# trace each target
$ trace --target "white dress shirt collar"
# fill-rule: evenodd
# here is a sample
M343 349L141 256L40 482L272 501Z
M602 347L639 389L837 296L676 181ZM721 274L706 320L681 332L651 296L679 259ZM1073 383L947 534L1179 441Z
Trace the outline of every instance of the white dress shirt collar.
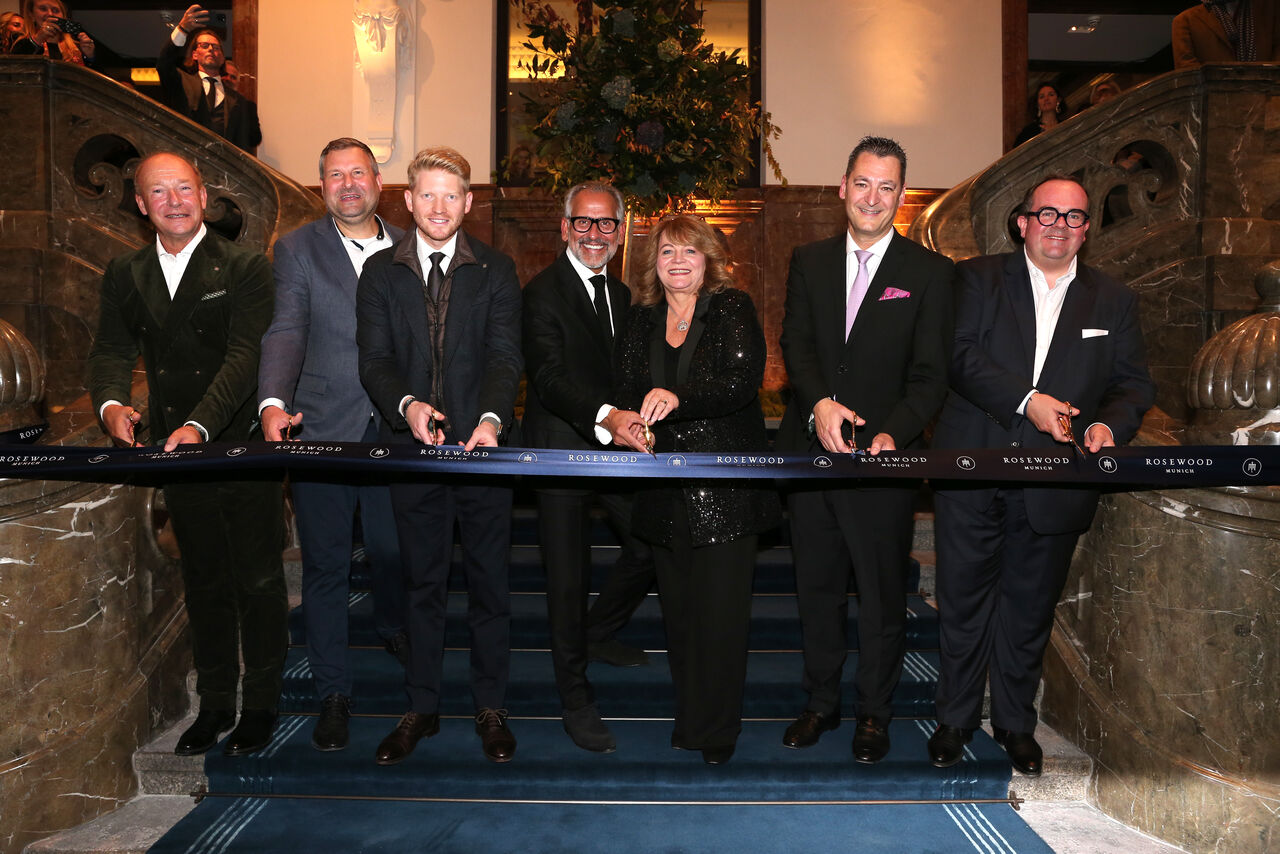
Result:
M441 252L444 256L441 260L441 272L447 275L452 258L456 252L458 233L454 233L443 248L437 249L428 244L420 231L415 229L417 255L424 281L429 274L431 267L430 256L436 252Z
M856 277L859 265L855 251L861 248L856 243L851 233L846 228L845 237L846 267L845 288L846 300ZM866 262L869 282L873 281L879 265L883 258L894 236L894 229L891 228L887 233L867 250L872 253Z
M329 216L334 229L355 270L357 277L361 274L365 261L375 253L393 245L390 235L382 220L375 215L378 227L378 233L374 237L364 238L354 238L343 234L334 218Z
M181 249L176 253L170 253L166 251L157 234L156 247L161 268L171 299L175 296L176 292L195 249L202 241L207 233L207 227L202 223L195 236Z

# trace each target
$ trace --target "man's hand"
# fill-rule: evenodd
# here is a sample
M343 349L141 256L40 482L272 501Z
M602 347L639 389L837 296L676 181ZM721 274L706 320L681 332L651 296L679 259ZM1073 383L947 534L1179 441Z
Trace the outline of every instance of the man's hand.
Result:
M645 397L639 411L640 416L649 426L668 416L679 407L679 400L676 394L666 389L658 388L652 388Z
M86 32L82 32L76 36L77 44L86 61L92 62L95 52L96 47L92 38Z
M209 13L200 4L194 4L188 7L178 25L181 30L188 34L207 25L209 21Z
M166 440L164 447L164 451L168 452L172 451L178 446L182 444L198 444L203 442L203 438L200 432L192 425L187 424L173 431Z
M896 444L892 436L887 433L879 433L873 438L872 443L868 450L870 455L875 456L879 454L882 450L896 450Z
M644 442L643 436L646 423L638 412L614 408L599 425L609 431L615 444L633 449L643 453L649 452Z
M1113 433L1108 426L1099 422L1090 426L1084 437L1084 445L1090 453L1098 453L1102 447L1115 447Z
M132 406L113 404L106 407L102 414L102 420L107 432L114 441L126 447L134 447L138 446L135 436L135 427L140 422L141 416Z
M1064 443L1071 442L1058 419L1060 415L1075 416L1079 414L1078 409L1047 394L1037 392L1032 394L1024 410L1026 416L1039 431L1051 435L1055 441Z
M474 430L464 447L464 451L469 452L478 446L485 447L498 447L498 435L496 426L489 420L482 420Z
M851 453L854 449L842 436L842 425L847 422L855 427L865 424L865 420L858 416L855 412L830 398L825 398L817 402L813 409L815 434L825 449L833 453Z
M303 419L303 413L299 412L292 416L279 407L273 405L263 408L261 415L261 421L264 438L268 441L275 442L286 441L285 434L286 430L291 430L301 424Z
M445 433L443 426L446 416L442 413L423 401L413 400L405 410L405 416L414 437L425 444L440 445L445 441Z

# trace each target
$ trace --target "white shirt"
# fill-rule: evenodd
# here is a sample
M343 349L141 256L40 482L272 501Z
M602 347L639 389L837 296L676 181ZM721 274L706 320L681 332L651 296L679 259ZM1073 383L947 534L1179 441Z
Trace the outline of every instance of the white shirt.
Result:
M357 277L361 274L365 261L378 251L392 246L393 242L383 222L375 214L375 219L378 226L378 233L374 237L364 238L355 238L344 235L338 227L336 221L331 218L336 232L353 266Z
M602 270L598 273L585 265L571 252L566 251L567 258L581 280L589 301L594 305L595 286L590 282L590 277L597 275L608 275L606 270ZM608 403L604 403L598 408L595 420L594 433L596 440L603 445L608 445L612 440L612 435L599 424L617 407ZM611 331L616 335L616 330L613 326L611 299L606 286L605 293L605 298L609 311L608 319Z
M209 75L202 71L199 71L203 90L207 95L211 86L214 97L214 107L220 106L225 99L223 83L219 77Z
M173 299L194 251L207 234L207 227L202 223L196 235L181 249L176 253L170 253L166 251L158 235L156 241L156 247L161 268L170 297Z

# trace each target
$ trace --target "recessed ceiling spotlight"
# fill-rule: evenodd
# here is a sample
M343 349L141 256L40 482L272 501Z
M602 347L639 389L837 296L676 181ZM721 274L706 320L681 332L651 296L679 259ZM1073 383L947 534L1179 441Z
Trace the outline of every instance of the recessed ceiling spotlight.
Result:
M1067 31L1071 34L1090 34L1096 31L1100 23L1100 16L1094 15L1088 17L1086 25L1071 25Z

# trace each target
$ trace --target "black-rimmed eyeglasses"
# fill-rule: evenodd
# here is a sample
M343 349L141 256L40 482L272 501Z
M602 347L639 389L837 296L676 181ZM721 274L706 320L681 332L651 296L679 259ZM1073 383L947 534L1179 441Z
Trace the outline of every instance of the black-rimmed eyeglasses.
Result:
M566 217L575 232L582 233L590 232L592 225L596 226L601 234L610 234L615 232L621 220L615 218L568 217L567 217Z
M1089 214L1085 211L1078 209L1072 209L1064 212L1052 207L1044 207L1038 210L1029 212L1029 216L1034 216L1043 227L1053 227L1061 219L1065 220L1068 227L1075 229L1084 226L1089 220Z

